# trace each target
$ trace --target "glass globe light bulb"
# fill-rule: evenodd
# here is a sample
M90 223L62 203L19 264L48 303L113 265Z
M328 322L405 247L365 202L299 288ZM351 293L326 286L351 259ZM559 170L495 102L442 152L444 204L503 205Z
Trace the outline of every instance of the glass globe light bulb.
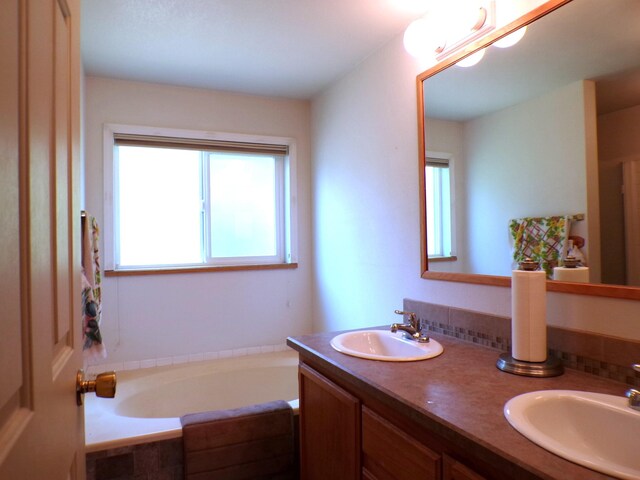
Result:
M462 67L470 67L477 64L483 58L486 49L482 49L463 59L457 62L456 65Z
M497 41L492 44L495 46L501 48L507 48L512 46L519 42L524 36L526 32L527 27L525 26L518 30Z
M422 58L433 57L439 48L443 48L443 42L439 41L438 29L433 28L433 22L423 18L419 18L411 23L405 31L403 40L404 46L408 53L417 58Z

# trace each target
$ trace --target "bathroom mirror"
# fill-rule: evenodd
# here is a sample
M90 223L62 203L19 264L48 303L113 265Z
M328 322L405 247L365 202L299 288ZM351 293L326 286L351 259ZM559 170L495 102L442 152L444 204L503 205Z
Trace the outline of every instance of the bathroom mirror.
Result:
M584 214L584 220L574 222L571 233L587 239L584 249L590 269L590 284L548 281L548 290L640 300L640 288L626 285L624 239L623 202L621 193L623 163L640 158L640 140L631 149L632 140L640 138L640 21L640 3L636 0L561 0L548 2L519 21L484 38L484 46L527 23L527 33L517 45L504 49L489 45L481 63L465 69L452 63L481 45L476 45L418 76L419 123L422 134L420 145L420 171L425 172L426 157L447 158L451 162L454 236L453 252L440 258L427 258L427 186L421 173L421 233L423 278L504 286L509 286L513 259L507 224L511 218ZM626 144L619 145L620 132L627 132Z

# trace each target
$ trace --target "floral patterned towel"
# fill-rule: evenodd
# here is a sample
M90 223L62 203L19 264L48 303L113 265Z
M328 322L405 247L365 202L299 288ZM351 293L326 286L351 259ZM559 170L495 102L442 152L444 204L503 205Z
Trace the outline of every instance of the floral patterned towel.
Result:
M95 218L87 214L83 219L82 224L82 301L83 325L83 352L85 357L100 358L106 357L106 350L104 346L100 330L101 314L101 281L100 260L98 247L99 233L99 228Z
M509 228L514 244L513 258L516 265L528 257L539 263L541 268L546 272L548 278L551 278L554 267L558 266L559 260L566 255L568 237L570 229L571 216L554 216L550 217L528 217L510 220Z

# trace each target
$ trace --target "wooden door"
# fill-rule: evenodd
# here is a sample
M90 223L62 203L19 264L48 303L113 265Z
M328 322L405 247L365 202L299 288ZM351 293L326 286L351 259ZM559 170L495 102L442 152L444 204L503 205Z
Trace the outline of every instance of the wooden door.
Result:
M301 363L299 370L300 412L300 460L302 480L355 480L360 478L360 404L359 400L308 366Z
M84 478L84 453L83 410L75 404L75 374L81 363L80 285L79 137L80 126L79 7L79 0L0 0L0 370L0 478L15 480L59 480Z

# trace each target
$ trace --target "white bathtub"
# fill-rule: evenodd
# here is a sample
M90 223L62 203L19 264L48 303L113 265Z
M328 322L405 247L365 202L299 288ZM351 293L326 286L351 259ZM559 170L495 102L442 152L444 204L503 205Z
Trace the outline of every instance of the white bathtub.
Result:
M297 366L299 357L292 351L270 353L145 369L117 372L117 393L114 399L97 398L92 394L85 395L85 431L86 449L88 453L106 449L179 437L182 433L179 417L187 413L242 407L274 400L287 400L296 410L298 406Z

